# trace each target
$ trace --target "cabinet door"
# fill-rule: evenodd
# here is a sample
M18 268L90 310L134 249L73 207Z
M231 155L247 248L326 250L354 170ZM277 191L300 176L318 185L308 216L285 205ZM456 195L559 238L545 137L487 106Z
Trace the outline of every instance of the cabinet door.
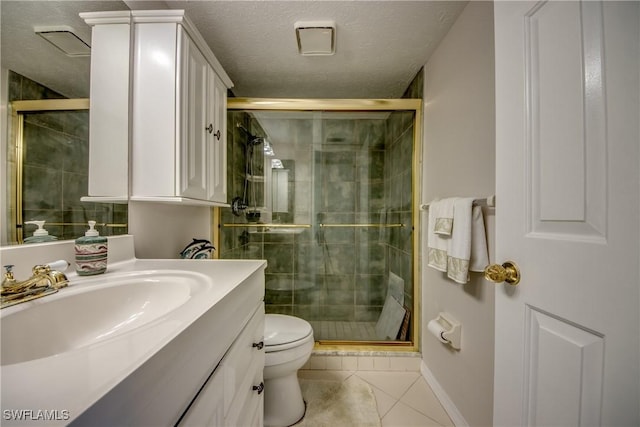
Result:
M215 73L211 67L209 67L209 91L208 116L210 118L208 136L208 194L206 199L223 203L227 203L226 176L226 122L227 100L226 87L222 81Z
M193 427L220 426L224 426L224 376L222 370L216 370L208 381L187 412L179 423L179 427Z
M246 412L246 406L252 393L262 398L262 393L258 394L253 388L262 382L265 352L264 345L264 324L265 318L264 305L260 304L252 318L226 354L221 364L224 371L225 381L225 415L230 421L229 425L234 425L239 420L240 414Z
M182 45L183 52L182 56L181 109L181 135L176 147L179 152L179 188L178 195L199 199L207 199L207 144L205 128L208 124L207 115L207 83L210 67L204 56L187 35L184 34Z

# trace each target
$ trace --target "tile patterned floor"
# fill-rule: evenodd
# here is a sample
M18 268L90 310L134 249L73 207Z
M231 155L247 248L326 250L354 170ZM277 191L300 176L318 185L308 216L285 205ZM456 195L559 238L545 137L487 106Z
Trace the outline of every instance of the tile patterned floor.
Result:
M369 384L376 398L378 411L382 427L432 426L436 427L453 426L452 422L435 395L420 373L421 372L374 371L320 370L299 370L299 378L347 380L354 374Z

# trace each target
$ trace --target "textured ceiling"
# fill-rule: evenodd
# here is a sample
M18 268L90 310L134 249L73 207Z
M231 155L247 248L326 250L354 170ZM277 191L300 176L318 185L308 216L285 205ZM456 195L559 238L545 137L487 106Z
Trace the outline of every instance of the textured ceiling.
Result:
M257 97L321 98L389 98L400 97L412 79L432 53L466 4L462 1L441 2L429 1L137 1L1 1L0 6L2 17L2 67L11 69L43 83L69 97L88 96L88 78L89 60L85 58L69 58L59 53L33 34L33 26L65 24L74 27L82 39L90 41L90 30L77 15L85 11L161 8L183 9L199 30L235 84L233 91L236 96ZM298 54L294 29L295 21L334 20L337 28L336 53L331 56L302 56Z
M33 29L37 26L47 26L66 25L72 27L80 38L90 44L91 30L77 14L82 11L119 10L128 9L124 3L119 1L14 1L0 0L1 36L0 65L32 79L70 98L89 96L89 79L90 57L69 57L59 51L43 39L35 34Z

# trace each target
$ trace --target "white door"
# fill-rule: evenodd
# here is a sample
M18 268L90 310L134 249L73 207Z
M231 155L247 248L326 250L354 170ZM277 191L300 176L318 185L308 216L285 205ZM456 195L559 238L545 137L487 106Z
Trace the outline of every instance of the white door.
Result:
M554 426L640 426L640 334L639 173L640 21L639 2L516 2L496 1L495 6L497 154L496 261L513 260L519 265L522 277L519 286L503 284L496 287L494 421L497 426L545 425Z

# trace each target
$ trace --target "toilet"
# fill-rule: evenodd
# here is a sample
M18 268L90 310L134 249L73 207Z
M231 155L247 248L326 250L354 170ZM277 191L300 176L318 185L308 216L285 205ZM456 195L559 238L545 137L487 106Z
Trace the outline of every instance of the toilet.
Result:
M266 314L264 339L265 349L264 386L264 425L268 427L284 427L293 425L302 419L305 413L305 406L297 376L297 372L309 359L314 346L314 340L312 326L306 321L296 317L278 314Z

